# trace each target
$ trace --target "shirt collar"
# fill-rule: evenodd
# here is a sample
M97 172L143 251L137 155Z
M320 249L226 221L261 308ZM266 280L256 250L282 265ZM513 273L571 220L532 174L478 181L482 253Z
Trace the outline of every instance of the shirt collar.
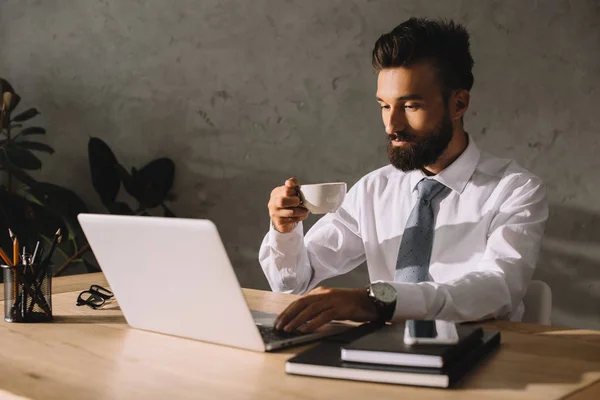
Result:
M479 161L480 155L480 151L475 144L471 136L467 134L468 140L468 145L461 155L450 165L438 174L430 177L430 179L434 179L455 191L461 194L474 172ZM411 171L410 181L412 190L415 190L418 183L424 178L429 178L422 170Z

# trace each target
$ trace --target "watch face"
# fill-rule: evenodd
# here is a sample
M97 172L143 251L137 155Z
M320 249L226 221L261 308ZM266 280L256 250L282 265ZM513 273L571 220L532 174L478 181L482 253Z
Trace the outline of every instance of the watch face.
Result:
M372 289L374 297L378 300L388 304L395 302L397 298L397 294L394 287L386 283L380 282L381 283L376 283L372 285Z

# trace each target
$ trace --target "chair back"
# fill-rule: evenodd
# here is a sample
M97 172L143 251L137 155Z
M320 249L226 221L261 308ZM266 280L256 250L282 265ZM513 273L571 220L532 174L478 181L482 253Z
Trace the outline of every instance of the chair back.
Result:
M530 284L526 293L523 299L524 306L525 308L522 320L524 322L534 323L546 325L551 325L552 294L551 289L545 282L541 281L533 280Z

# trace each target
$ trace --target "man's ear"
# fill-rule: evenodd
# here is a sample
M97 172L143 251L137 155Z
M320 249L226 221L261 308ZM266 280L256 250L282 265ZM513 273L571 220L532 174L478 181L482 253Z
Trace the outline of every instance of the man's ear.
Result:
M470 92L465 89L461 89L453 93L452 100L451 118L453 120L460 120L466 112L468 108L470 100Z

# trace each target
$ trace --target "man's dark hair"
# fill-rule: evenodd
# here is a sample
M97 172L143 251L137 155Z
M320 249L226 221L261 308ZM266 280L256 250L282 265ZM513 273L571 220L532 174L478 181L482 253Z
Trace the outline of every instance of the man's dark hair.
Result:
M388 68L403 67L408 67L422 61L432 62L439 72L444 93L458 89L471 90L474 80L472 69L474 62L470 53L469 34L463 26L452 21L436 20L431 20L423 18L411 18L395 28L390 32L382 35L377 41L373 50L372 63L376 71Z

